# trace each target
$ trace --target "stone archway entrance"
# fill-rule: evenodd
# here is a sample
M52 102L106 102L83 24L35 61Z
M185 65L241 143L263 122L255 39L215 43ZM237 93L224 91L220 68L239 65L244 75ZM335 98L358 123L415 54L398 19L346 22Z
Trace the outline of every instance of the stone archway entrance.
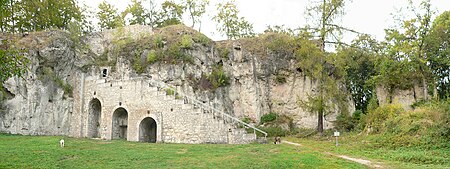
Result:
M128 119L128 114L127 110L121 107L119 108L118 108L114 111L112 121L112 139L127 139L127 135Z
M154 143L156 142L157 129L157 125L155 120L153 118L149 117L147 117L142 120L139 126L139 141L143 142L147 142Z
M100 138L101 124L101 104L99 100L95 98L89 102L88 117L88 130L87 137L90 138Z

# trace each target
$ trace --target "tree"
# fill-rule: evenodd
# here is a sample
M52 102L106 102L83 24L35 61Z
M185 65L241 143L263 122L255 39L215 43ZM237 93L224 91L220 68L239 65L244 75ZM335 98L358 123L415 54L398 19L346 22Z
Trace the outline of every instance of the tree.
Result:
M340 107L341 113L345 113L345 106L343 106L342 102L344 94L340 93L338 86L340 77L343 76L339 70L342 59L331 53L327 53L325 50L325 44L334 44L341 45L339 36L343 30L348 30L353 32L357 32L345 28L335 23L335 20L343 14L344 0L320 0L313 3L314 5L307 8L308 15L319 22L313 24L312 27L305 27L303 33L302 46L297 53L299 66L304 70L307 75L316 81L317 87L315 95L309 96L307 101L300 101L300 105L305 108L314 113L317 113L318 119L318 124L317 128L318 132L323 133L323 117L331 111L335 104ZM310 42L313 37L314 34L318 39L315 44ZM308 33L308 30L312 30L312 34Z
M158 11L156 8L156 6L154 2L154 0L149 0L149 8L148 12L149 24L152 28L156 26L154 25L157 25Z
M382 83L390 85L385 86L391 94L395 89L409 89L420 83L422 84L422 94L425 100L428 100L428 86L429 82L434 80L432 72L428 65L430 62L429 60L435 56L431 55L427 55L425 50L426 44L429 38L429 34L431 25L431 17L434 13L431 9L431 5L429 0L423 0L421 3L419 8L414 7L412 1L409 1L409 8L414 14L414 18L403 20L398 28L386 30L386 37L387 49L386 58L381 65L380 72ZM420 82L416 79L421 79Z
M450 33L450 11L446 11L441 14L434 20L431 28L429 33L429 37L426 39L425 46L425 52L428 58L430 68L434 76L435 80L435 95L442 99L449 98L450 96Z
M345 61L344 67L346 72L345 81L346 87L350 92L355 103L356 110L360 110L364 113L367 113L367 108L369 101L373 96L374 92L374 86L371 82L372 77L376 75L375 63L377 59L381 53L382 47L377 41L368 35L360 35L357 39L353 40L351 45L347 46L343 46L339 47L337 51L340 58L343 58Z
M253 25L251 24L242 17L238 17L239 10L238 10L234 0L232 0L232 1L224 3L220 3L217 5L217 9L219 12L212 19L218 23L217 28L217 30L227 37L229 39L235 39L243 37L250 37L255 35L253 29Z
M209 3L209 0L185 0L184 4L192 22L192 23L191 27L194 28L196 23L197 23L201 24L200 19L200 18L206 11L206 7ZM200 25L199 29L200 31L200 27L201 27Z
M119 15L117 8L110 4L105 1L101 1L103 2L99 4L99 8L100 10L97 14L97 16L99 20L99 25L101 29L113 29L122 26L124 26L124 22L123 17Z
M14 23L14 7L14 1L12 0L0 0L0 30L3 32L13 30L13 26L10 25Z
M166 0L161 4L162 10L158 15L157 27L164 27L166 26L180 24L182 19L182 16L184 12L184 8L185 8L182 4L178 4L172 1Z
M0 85L9 78L18 75L16 76L21 76L26 73L27 69L26 66L28 62L29 62L27 58L22 55L21 55L20 51L12 47L10 44L11 43L6 40L2 40L0 44L0 73Z
M127 9L125 10L123 15L127 15L129 12L132 16L133 17L129 20L129 24L132 25L136 24L145 25L146 23L147 14L143 6L142 5L142 1L138 0L131 0L132 3L128 5Z
M321 135L323 132L323 118L328 114L337 110L341 111L341 113L348 113L347 97L339 86L343 83L343 77L346 75L342 68L344 63L344 60L334 53L330 53L324 52L320 42L310 40L313 36L304 30L300 34L300 40L299 38L300 48L296 51L296 55L298 63L298 67L308 76L314 81L316 85L313 91L314 93L308 95L306 101L298 99L298 102L301 107L314 114L317 114L318 118L318 123L317 130Z

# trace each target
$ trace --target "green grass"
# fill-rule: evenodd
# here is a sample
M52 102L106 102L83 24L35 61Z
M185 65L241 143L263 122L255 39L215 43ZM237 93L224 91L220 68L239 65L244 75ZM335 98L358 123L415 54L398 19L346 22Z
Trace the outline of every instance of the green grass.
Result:
M372 161L373 162L379 162L384 164L382 165L391 168L450 168L450 150L445 148L439 149L423 149L414 147L389 148L380 146L375 140L383 136L377 135L368 135L353 133L341 133L341 137L339 139L339 147L335 146L335 137L325 137L320 139L314 138L295 138L291 137L286 139L290 141L302 144L302 146L310 148L313 150L321 152L330 152L335 154L344 155L355 158L360 158Z
M309 148L297 147L285 144L278 145L270 144L253 144L237 145L215 144L202 144L198 145L186 144L157 144L133 142L129 142L121 140L109 141L94 140L88 139L65 138L66 148L59 148L59 139L63 136L24 136L0 134L0 168L366 168L365 166L328 155Z

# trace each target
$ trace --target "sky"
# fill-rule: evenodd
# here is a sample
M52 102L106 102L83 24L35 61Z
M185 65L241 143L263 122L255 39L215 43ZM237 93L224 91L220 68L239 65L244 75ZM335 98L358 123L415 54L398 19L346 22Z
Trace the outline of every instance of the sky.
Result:
M384 29L392 27L396 25L395 16L400 16L399 11L403 14L408 14L407 6L409 0L353 0L347 2L344 8L346 13L343 17L338 20L341 25L356 31L373 35L376 39L381 40L384 38ZM289 28L297 28L305 26L308 22L305 16L305 9L311 0L236 0L237 7L240 11L239 16L243 17L252 24L256 33L261 33L266 29L268 25L284 25ZM202 23L201 32L214 40L222 40L227 38L216 31L216 24L211 19L217 11L216 5L227 0L210 0L210 4L205 15L202 19ZM436 10L438 14L450 9L450 0L431 0L432 8ZM125 9L131 0L105 0L112 4L121 11ZM103 0L77 0L81 3L84 3L97 11L98 4ZM347 33L345 36L348 41L355 36ZM148 6L148 0L145 0L143 7ZM160 4L163 0L156 0L156 4ZM421 1L418 0L412 0L417 4ZM189 21L184 24L190 25Z

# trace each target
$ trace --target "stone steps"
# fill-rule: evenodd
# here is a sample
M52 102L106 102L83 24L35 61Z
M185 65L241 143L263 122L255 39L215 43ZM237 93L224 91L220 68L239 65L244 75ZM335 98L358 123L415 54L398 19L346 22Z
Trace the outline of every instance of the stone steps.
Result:
M221 132L226 133L227 131L231 133L228 143L236 144L237 143L250 143L256 140L256 135L253 133L249 133L243 128L239 128L236 123L232 123L232 120L218 113L213 113L210 111L199 108L189 103L185 103L184 99L176 99L175 95L167 95L166 91L162 90L158 90L155 86L152 90L155 94L155 98L165 102L167 104L173 105L172 106L173 111L180 111L180 110L184 113L189 113L195 116L207 116L207 119L211 119L208 123L209 125L207 130L213 132Z

